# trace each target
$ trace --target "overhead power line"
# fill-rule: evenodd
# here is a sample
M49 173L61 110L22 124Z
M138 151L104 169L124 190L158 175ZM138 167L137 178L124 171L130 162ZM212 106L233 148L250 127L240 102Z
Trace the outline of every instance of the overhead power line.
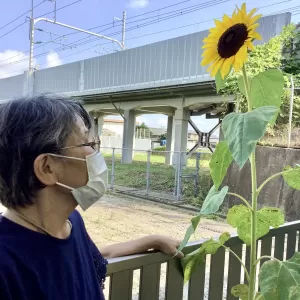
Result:
M4 34L0 36L0 39L8 35L19 28L20 27L24 25L24 24L28 22L26 21L24 21L24 22L20 24Z
M79 0L75 1L66 5L56 9L56 11L58 11L66 8L78 3L82 1L83 0ZM38 17L34 17L37 18L43 17L50 14L54 12L54 10L50 11L41 15L39 15ZM44 0L46 1L48 0Z
M23 17L31 11L32 10L29 10L25 12L19 16L7 23L1 26L0 29L1 30L5 28L13 23ZM48 0L44 0L42 1L38 4L33 7L36 8L40 6L42 4Z
M191 26L200 25L198 24L209 22L219 18L214 18L212 19L195 23L165 30L152 33L145 35L138 36L131 38L127 39L130 40L147 36L149 36L161 33L179 29ZM93 42L99 39L95 39L91 40L78 44L75 44L79 41L83 40L83 38L72 43L68 44L63 47L57 48L51 51L60 52L66 49L65 48L65 47L69 47L71 46L76 47L84 45ZM264 8L280 4L285 2L289 2L289 0L285 0L287 1L282 1L268 5L260 7L258 8ZM156 20L156 22L149 22L142 24L139 25L138 28L141 28L155 23L162 20ZM296 6L287 9L274 12L272 14L289 11L296 8L300 7L300 6ZM35 58L39 58L40 57L48 54L52 52L45 52L36 55ZM19 63L27 60L27 58L19 61L10 63L1 66L4 66ZM133 26L135 27L128 28L127 31L130 31L134 29L137 29L137 26ZM118 34L121 32L117 31L119 32L112 33L108 36L113 36ZM66 57L72 56L72 54L59 58L62 59ZM106 45L111 43L109 41L108 43L100 44L99 46L102 45ZM89 48L82 50L82 53L83 52L88 50ZM76 54L81 52L81 51L77 51ZM94 46L91 47L94 47L98 46L98 45ZM169 15L168 20L170 17ZM106 28L109 29L111 28Z
M3 62L19 56L21 56L30 52L29 50L25 51L24 51L14 56L13 56L1 61L0 62L1 63ZM74 2L73 2L67 5L61 7L57 9L56 10L56 11L64 9L81 1L83 0L79 0ZM32 10L29 10L14 20L10 22L10 24L16 20L20 18L30 12ZM48 0L44 0L38 4L33 7L36 8ZM2 36L4 36L8 34L13 31L19 27L24 24L24 23L19 26L18 26L6 34ZM46 44L50 43L53 41L48 41L50 42L45 43L42 45L36 47L36 49L42 47ZM51 13L55 11L53 9L52 11L38 17L40 17ZM7 23L5 26L8 25Z
M199 10L217 5L223 3L230 1L231 0L219 0L215 1L212 1L204 3L203 3L201 7L196 6L196 9L193 5L191 10L190 7L183 8L186 10L184 11L176 11L176 13L157 20L152 21L133 26L126 29L126 32L142 28L143 27L158 23L166 20L174 18L180 16ZM87 44L98 40L97 38L93 39L91 39L88 37L84 37L66 45L67 46L73 46L73 47ZM108 34L109 37L117 35L121 33L122 32L121 30L110 34ZM57 48L53 50L56 51L62 51L62 49L61 48ZM77 43L82 41L86 41L81 43ZM173 14L173 11L169 12ZM100 33L102 32L98 32L96 33Z
M127 32L147 26L160 22L179 16L192 12L202 9L217 5L223 3L230 1L231 0L212 0L214 1L209 1L201 4L199 5L195 5L183 8L181 10L177 10L169 12L169 14L173 14L171 16L167 16L163 18L146 23L145 23L128 28L126 31ZM78 45L77 43L81 41L88 40L89 38L90 37L85 37L68 44L66 44L66 47L73 47L81 45L85 45L85 44L93 42L99 38L97 38L93 39L82 43ZM35 58L37 58L47 54L50 52L45 52L35 56ZM60 47L52 50L56 52L65 50ZM118 34L122 32L120 31L107 35L109 36L113 36ZM8 63L9 64L15 64L23 61L27 59L22 59L22 60L14 62ZM164 8L176 6L174 5L170 5L166 7ZM179 3L184 3L190 1L190 0L181 2ZM21 54L25 54L29 52L30 51L26 51ZM73 2L73 4L77 3L78 2L82 0L79 0L79 1ZM0 63L4 62L5 60L2 61L0 61ZM8 64L5 64L1 66L5 66ZM68 5L69 7L72 3ZM134 16L136 17L140 16L139 14L138 16ZM10 58L6 59L7 60L12 58ZM110 29L109 27L107 30ZM146 14L141 14L144 15ZM133 18L135 17L130 17ZM100 33L102 32L97 32ZM63 35L66 36L68 35Z

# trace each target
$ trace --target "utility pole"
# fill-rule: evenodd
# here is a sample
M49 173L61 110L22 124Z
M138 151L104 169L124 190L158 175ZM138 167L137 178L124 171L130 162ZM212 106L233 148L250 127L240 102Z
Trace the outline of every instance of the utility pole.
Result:
M30 48L29 63L28 76L27 80L28 86L27 85L28 93L31 94L32 94L33 90L33 86L32 82L33 78L32 79L33 73L33 59L34 41L34 0L31 0L31 8L30 27L29 37L30 41Z
M290 98L290 102L289 119L288 136L288 147L290 147L291 141L292 122L293 105L294 103L294 85L293 76L291 76L291 81Z
M125 50L125 42L126 26L126 11L123 11L122 27L122 42L123 50Z
M59 22L56 21L56 1L54 0L50 0L48 1L54 2L55 6L54 16L54 20L53 20L46 18L40 18L34 19L33 12L34 8L33 4L33 0L32 1L32 5L30 23L30 47L29 68L29 76L33 75L34 67L33 69L34 49L34 36L35 26L38 22L42 21L63 27L94 36L104 39L106 39L116 43L120 46L121 50L125 50L125 42L126 20L126 11L123 12L123 20L122 39L122 43L117 40L103 35L86 30L73 26Z

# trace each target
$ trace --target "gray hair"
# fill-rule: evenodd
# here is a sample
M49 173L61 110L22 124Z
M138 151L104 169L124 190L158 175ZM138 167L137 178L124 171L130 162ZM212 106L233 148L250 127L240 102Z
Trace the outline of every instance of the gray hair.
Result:
M10 208L22 207L33 204L37 191L45 187L38 179L35 175L33 166L35 160L40 154L47 153L53 153L60 154L60 149L64 147L68 138L76 128L76 117L81 117L89 131L93 125L87 112L85 111L80 102L54 95L42 95L31 98L22 98L6 102L0 105L0 200L3 205Z

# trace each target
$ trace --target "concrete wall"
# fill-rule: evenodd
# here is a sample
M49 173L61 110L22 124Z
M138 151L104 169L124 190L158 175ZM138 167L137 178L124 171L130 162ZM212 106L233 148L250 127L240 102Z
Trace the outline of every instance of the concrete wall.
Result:
M281 176L273 180L266 185L259 196L259 206L271 206L278 207L284 210L287 221L300 220L300 191L297 191L291 188L286 184ZM281 171L285 166L289 165L293 166L300 162L300 150L294 149L263 147L257 147L257 163L258 185L259 185L270 176ZM227 177L224 181L224 184L229 186L230 192L237 193L243 196L247 199L251 199L251 184L250 167L249 162L240 172L237 165L234 162L229 169ZM231 206L240 203L238 199L233 197L229 197L229 202Z

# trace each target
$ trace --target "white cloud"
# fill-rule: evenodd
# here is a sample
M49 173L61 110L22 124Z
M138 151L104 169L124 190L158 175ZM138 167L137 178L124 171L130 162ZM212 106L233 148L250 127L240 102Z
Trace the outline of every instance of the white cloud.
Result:
M28 55L18 51L14 50L5 50L4 52L0 52L0 78L10 77L24 73L24 71L28 70L28 63L29 65Z
M58 66L62 64L62 60L60 58L58 53L53 51L51 52L47 55L47 67L50 68L50 67L54 67Z
M129 7L137 9L135 8L144 8L148 6L149 4L149 0L130 0L129 5Z

